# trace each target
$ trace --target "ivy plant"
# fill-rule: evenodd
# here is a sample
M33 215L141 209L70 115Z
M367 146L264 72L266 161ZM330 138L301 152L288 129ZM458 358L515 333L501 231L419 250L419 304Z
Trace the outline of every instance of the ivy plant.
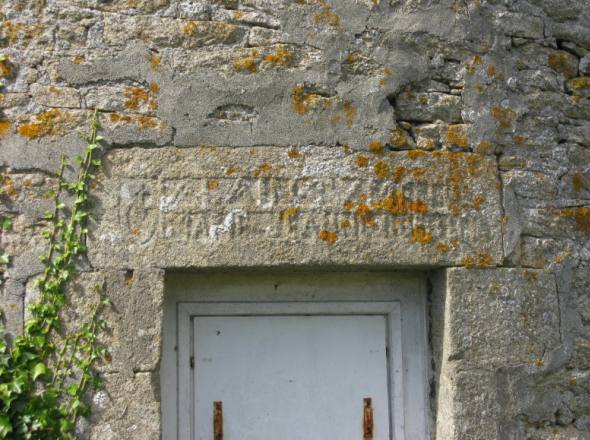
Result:
M109 302L100 291L102 300L91 305L89 314L85 321L73 330L66 330L63 313L68 305L66 301L66 290L76 271L76 262L86 250L87 224L89 213L88 193L91 181L95 179L94 171L102 164L97 156L99 142L103 139L97 133L100 126L96 110L93 115L89 132L80 134L88 144L84 155L76 158L77 177L67 180L64 172L70 165L63 156L57 180L57 187L48 193L53 200L53 209L43 215L49 226L42 234L48 241L47 253L40 258L45 267L43 274L35 281L39 294L38 299L29 306L29 317L25 323L23 334L9 344L5 338L4 329L0 327L0 439L75 439L76 426L80 417L89 415L90 408L84 399L91 390L100 387L100 379L95 370L96 362L108 356L106 350L99 342L97 336L106 325L105 321L100 317L102 308Z

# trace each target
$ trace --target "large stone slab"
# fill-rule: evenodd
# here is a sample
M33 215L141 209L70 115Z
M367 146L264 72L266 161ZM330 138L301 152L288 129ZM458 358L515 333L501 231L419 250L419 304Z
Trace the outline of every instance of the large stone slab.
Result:
M206 147L179 150L173 148L112 150L105 159L104 175L99 176L90 257L94 267L180 267L319 265L366 265L429 266L442 265L493 266L501 261L501 216L496 165L493 159L473 154L413 151L405 152L382 152L377 144L373 153L355 153L343 148L308 147L297 149L265 147L246 148Z
M550 364L552 353L561 347L560 324L560 312L554 275L547 270L512 269L500 268L494 269L468 270L456 268L447 270L447 279L445 337L445 360L459 362L465 367L485 368L489 370L521 366L532 372L539 371Z

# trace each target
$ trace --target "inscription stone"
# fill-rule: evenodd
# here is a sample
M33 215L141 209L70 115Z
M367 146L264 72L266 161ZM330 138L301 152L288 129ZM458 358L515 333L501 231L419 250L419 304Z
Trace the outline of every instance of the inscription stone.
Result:
M241 148L219 147L200 147L188 149L123 149L111 151L105 159L105 174L96 193L98 217L90 257L94 265L101 267L125 264L129 267L190 267L240 265L325 264L440 265L493 266L501 261L501 213L495 160L480 155L448 152L426 153L422 151L359 153L341 148L306 147L287 149L268 147Z

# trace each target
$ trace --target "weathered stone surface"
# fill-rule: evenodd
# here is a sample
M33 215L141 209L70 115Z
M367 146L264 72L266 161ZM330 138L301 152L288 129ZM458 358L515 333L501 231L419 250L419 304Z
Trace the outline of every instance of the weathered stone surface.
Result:
M141 440L155 440L160 439L160 427L159 420L160 416L159 391L157 373L151 372L138 372L130 377L116 373L105 374L105 389L95 394L92 399L92 412L91 425L81 426L79 437L83 439L96 440L113 440L118 439Z
M164 276L162 271L157 269L136 270L81 273L74 282L69 292L70 301L74 306L65 320L71 327L79 326L88 319L89 307L99 302L102 294L111 301L112 305L105 307L101 315L108 323L107 329L101 336L101 341L108 350L111 361L99 367L102 372L115 373L131 378L135 372L155 372L159 365L161 338L163 294L164 290L163 284Z
M149 267L176 268L348 265L411 267L496 266L515 268L480 272L453 269L450 273L446 306L431 311L436 326L432 349L438 371L432 379L437 432L442 439L588 439L590 428L588 346L590 331L590 82L590 17L586 0L470 1L446 0L156 0L66 1L6 0L0 7L0 51L9 58L1 63L0 162L4 178L0 214L13 219L13 231L0 231L0 249L12 256L3 273L2 304L13 311L7 324L15 333L22 324L22 285L27 285L27 301L33 300L32 279L42 268L36 257L46 249L38 219L51 203L43 197L64 152L73 158L85 147L74 130L86 128L91 109L98 106L110 152L94 192L98 217L92 222L91 262L83 261L81 288L98 279L112 292L120 311L111 314L113 363L105 368L111 400L106 400L92 438L158 438L157 384L158 298L162 273ZM123 316L141 323L137 334ZM196 148L204 144L238 148ZM82 296L76 302L81 311L86 305Z
M488 191L497 185L495 161L474 154L407 152L363 155L350 153L338 148L330 149L310 147L289 150L266 147L242 149L204 147L199 149L113 150L105 160L105 177L101 178L101 190L96 193L97 225L92 234L91 259L93 265L139 267L146 265L161 267L182 267L302 264L469 264L481 266L495 265L501 258L498 194Z
M447 273L447 304L448 320L445 324L446 328L446 358L470 367L492 369L525 366L533 370L542 367L550 352L560 347L560 316L555 281L553 275L547 271L515 269L486 269L478 270L450 269ZM528 292L534 289L536 293L532 296Z

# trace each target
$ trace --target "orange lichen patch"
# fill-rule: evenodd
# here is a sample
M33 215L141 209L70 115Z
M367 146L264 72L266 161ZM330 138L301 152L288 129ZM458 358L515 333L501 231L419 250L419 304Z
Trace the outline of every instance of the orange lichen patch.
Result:
M134 276L133 271L129 270L125 272L125 282L127 286L131 286L133 284L133 280Z
M386 178L389 174L389 167L386 163L382 161L379 161L375 164L374 169L375 175L380 178Z
M533 283L537 281L539 277L539 273L534 271L527 271L529 270L523 272L524 277L529 283Z
M421 200L412 201L407 199L407 198L401 191L397 190L391 193L383 199L373 203L372 207L376 209L381 209L393 215L399 215L411 213L423 215L428 212L428 207L427 203Z
M383 75L387 77L392 75L393 73L393 71L389 68L384 68L383 71Z
M154 54L152 54L150 58L150 64L151 70L156 72L160 70L160 68L161 58L158 56Z
M297 148L293 147L294 148L289 149L287 153L288 157L292 159L299 159L303 157L303 156L299 151Z
M442 242L438 242L436 245L436 248L437 252L441 253L445 253L449 251L450 250L450 246L449 245Z
M473 201L472 205L474 209L478 210L480 209L482 204L484 203L486 199L484 197L480 196L476 196L473 200Z
M234 10L233 12L232 10L233 19L238 20L244 16L243 12L239 10Z
M392 175L392 179L396 182L399 183L403 177L406 173L407 169L405 167L401 166L397 166L394 170Z
M585 232L590 234L590 207L580 207L576 208L567 208L562 211L564 217L570 218L574 218L576 222L576 227L581 230Z
M227 168L225 173L226 173L227 176L230 176L234 174L242 171L242 170L239 166L235 165L232 165Z
M471 60L465 62L465 66L468 73L470 74L474 74L477 65L481 65L482 64L482 60L480 56L479 55L475 55Z
M342 147L344 153L348 155L349 154L351 150L348 144L343 144Z
M426 230L424 226L417 225L412 228L411 236L413 241L422 244L420 245L425 245L431 243L433 239L432 235Z
M423 105L427 105L428 103L428 97L425 95L420 95L418 99L419 103Z
M9 130L11 126L11 123L8 121L0 121L0 138L4 137L6 135Z
M581 191L585 186L585 184L583 176L578 172L577 171L572 178L572 183L574 191L577 192ZM1 135L1 129L0 131L0 137Z
M582 77L575 78L567 82L569 88L575 92L590 89L590 76L586 76Z
M219 185L219 183L218 181L214 179L211 179L207 181L207 188L210 190L214 190L218 189Z
M354 202L352 201L348 200L344 202L343 207L346 210L350 210L354 208Z
M18 195L18 191L16 189L13 181L10 176L6 175L5 175L2 180L3 193L13 199Z
M156 83L150 83L149 86L149 91L152 93L156 94L159 92L160 88L158 84Z
M343 104L343 109L346 119L346 123L348 126L352 126L357 111L355 107L348 101L344 100L342 106Z
M415 180L422 180L424 177L426 173L426 169L422 167L416 167L411 169L413 175Z
M475 149L475 152L479 154L486 154L492 151L493 147L493 146L490 142L486 141L482 141L477 144L477 145Z
M409 145L409 141L407 133L402 129L398 127L397 127L393 129L392 130L390 140L391 145L395 146L396 147L401 148L406 146Z
M234 69L239 72L247 71L251 73L255 73L257 71L258 67L260 52L256 49L251 49L248 55L235 61L233 64Z
M81 56L79 55L75 55L77 56L73 57L72 62L73 63L77 65L80 65L84 60L85 59Z
M280 220L286 222L290 220L295 217L298 213L299 212L299 208L295 207L290 207L281 211L279 216Z
M2 23L1 30L5 44L0 45L3 46L13 46L20 41L26 45L35 37L41 34L43 30L43 26L39 24L33 24L31 25L8 20Z
M353 64L357 62L361 57L361 56L360 52L356 51L355 52L351 52L347 54L346 59L346 63L351 64Z
M72 119L70 114L64 113L57 109L53 109L40 114L35 117L36 120L18 127L18 133L22 136L30 139L34 139L46 136L55 136L64 134L65 130L65 125Z
M524 145L528 139L527 137L518 135L513 137L513 141L518 145Z
M461 264L466 268L471 268L475 267L480 268L489 267L494 265L492 257L488 254L480 253L475 257L471 256L467 256L461 259Z
M355 216L359 218L360 221L365 224L371 226L375 224L374 216L372 210L367 204L363 203L359 203L355 211Z
M127 87L124 92L124 94L127 99L124 104L127 109L134 110L138 110L142 103L147 103L149 99L149 95L147 91L141 88L135 87Z
M310 110L316 106L318 102L322 100L326 100L326 98L316 93L306 93L303 85L297 85L293 87L291 96L292 100L291 105L292 109L301 115L307 114Z
M120 123L118 122L129 123L134 123L138 125L142 128L148 129L157 128L164 128L165 124L158 120L157 118L140 115L126 115L114 113L109 114L109 120L114 123Z
M500 128L508 128L512 127L513 122L516 117L516 113L512 109L505 107L496 106L491 108L491 113L498 123Z
M12 63L10 63L9 58L5 55L5 59L0 61L0 78L7 78L11 75L12 69Z
M340 18L337 14L333 12L332 8L324 2L322 2L324 6L321 11L313 15L313 20L316 25L327 25L332 27L342 32L341 22L340 24Z
M347 229L352 227L352 226L351 222L347 219L343 219L339 224L339 228L342 229Z
M563 51L554 51L549 54L548 59L548 65L556 71L562 74L564 77L569 78L575 77L577 73L577 63L568 62L568 58L571 56L567 52Z
M384 147L384 146L383 142L377 140L373 140L375 141L371 141L368 145L368 148L372 153L377 154L381 154Z
M449 125L447 130L443 134L449 144L465 149L469 149L469 141L465 126L466 125L460 124L452 124L454 125Z
M426 154L423 150L415 149L413 150L409 150L407 151L407 155L410 159L415 160L426 155Z
M361 154L358 154L355 158L355 162L357 166L362 167L367 167L369 162L369 159L365 156Z
M270 176L271 170L272 170L272 166L268 163L264 163L258 167L254 172L254 177L258 177L262 175Z
M265 63L270 63L275 65L284 66L289 66L292 62L293 56L293 52L286 49L283 45L279 45L276 50L275 54L269 54L265 55L263 59Z
M183 32L189 35L194 35L197 31L199 24L195 21L189 21L183 25Z
M335 244L335 243L338 239L338 237L336 233L331 231L325 230L321 230L319 234L319 238L323 241L331 245Z
M493 64L489 64L486 70L487 75L490 77L491 77L495 76L497 72L496 68Z

